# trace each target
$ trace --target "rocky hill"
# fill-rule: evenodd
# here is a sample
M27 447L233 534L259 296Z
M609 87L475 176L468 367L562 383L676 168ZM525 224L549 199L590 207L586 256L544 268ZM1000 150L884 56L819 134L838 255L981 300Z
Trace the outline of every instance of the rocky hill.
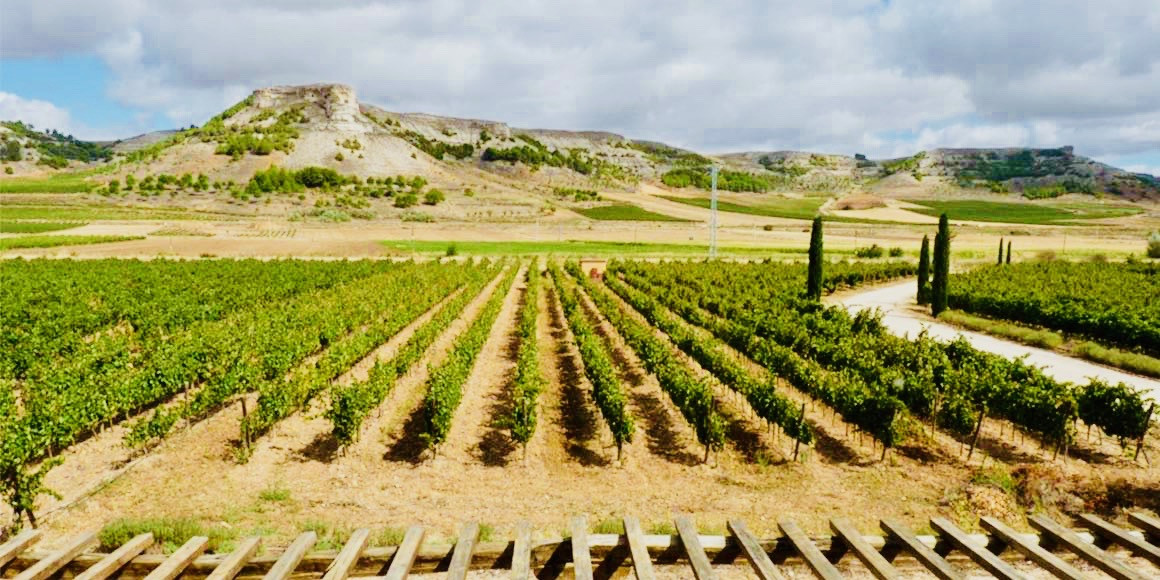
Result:
M502 122L391 112L359 101L351 86L331 84L263 88L200 126L177 132L157 132L111 143L87 144L64 135L34 132L19 123L7 123L0 131L0 139L36 153L25 155L17 173L47 159L54 168L80 162L113 164L94 178L102 188L112 181L137 183L146 180L203 182L205 191L220 191L239 197L256 175L276 167L289 171L318 168L361 181L418 175L439 188L466 191L479 184L549 192L559 187L632 190L640 180L659 181L673 188L709 187L708 168L713 164L720 165L719 188L735 191L775 191L869 192L887 195L972 190L1009 193L1034 199L1070 193L1117 196L1125 199L1160 201L1160 184L1155 177L1129 173L1076 154L1070 146L1051 149L936 149L897 159L872 160L860 155L851 156L793 151L749 152L709 156L655 142L633 141L612 133L513 128Z
M725 155L721 157L731 169L760 173L761 168L769 172L793 177L804 187L836 190L858 188L882 193L901 188L914 188L926 180L928 189L946 190L948 186L964 190L980 189L998 193L1014 193L1033 199L1058 196L1068 193L1117 196L1131 201L1144 200L1160 201L1160 181L1155 176L1131 173L1076 154L1071 146L1044 149L1020 148L934 149L903 158L875 160L859 155L853 157L793 151L751 152Z

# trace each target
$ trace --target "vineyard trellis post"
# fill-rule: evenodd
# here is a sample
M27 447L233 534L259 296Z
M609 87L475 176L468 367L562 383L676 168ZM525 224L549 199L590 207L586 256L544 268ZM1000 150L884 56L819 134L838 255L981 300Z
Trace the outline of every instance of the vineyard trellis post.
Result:
M1149 407L1148 411L1145 415L1142 429L1136 443L1136 448L1133 461L1137 461L1143 449L1144 438L1149 428L1152 415L1155 409L1155 403L1153 402ZM1150 466L1150 461L1145 452L1145 458Z
M249 434L248 411L245 396L240 397L242 417L242 432L243 442L247 451L250 449L251 444Z
M967 456L966 461L969 462L977 445L980 436L981 430L987 411L986 407L983 407L980 412L979 418L976 425L969 451Z
M793 459L795 462L798 460L799 450L801 442L801 433L805 423L805 404L803 401L801 408L799 419L800 422L798 431L799 435L795 438L794 453Z

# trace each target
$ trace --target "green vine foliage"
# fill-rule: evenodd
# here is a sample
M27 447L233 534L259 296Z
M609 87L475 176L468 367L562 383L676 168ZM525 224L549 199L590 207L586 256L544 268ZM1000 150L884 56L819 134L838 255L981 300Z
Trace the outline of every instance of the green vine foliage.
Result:
M511 391L512 407L511 413L506 422L506 426L510 431L512 439L525 447L535 433L537 422L537 408L538 398L546 381L540 371L537 341L537 325L541 279L537 266L534 261L528 269L526 289L523 297L524 301L519 313L517 333L519 342L516 369Z
M724 420L717 411L711 388L707 382L694 376L688 367L673 354L671 347L656 337L651 328L637 321L623 311L608 291L591 280L581 272L576 262L568 262L567 269L580 283L601 313L616 329L638 356L647 370L655 376L662 388L694 429L699 442L705 446L707 452L723 448L724 442Z
M424 430L421 436L428 447L437 447L445 441L452 425L454 413L461 402L463 385L470 374L476 358L487 339L502 306L503 300L514 280L517 268L511 267L467 330L457 337L449 355L440 365L431 368L426 387L426 395L423 402L424 416Z
M631 442L635 431L635 419L627 408L627 397L618 378L608 346L597 334L583 312L577 296L575 284L561 270L557 264L549 263L549 270L554 282L557 296L576 343L586 375L593 387L593 398L616 442L619 456L625 442Z
M606 279L608 287L637 310L652 324L667 334L676 346L695 360L725 385L745 397L757 415L780 426L788 436L807 444L813 442L813 435L800 410L793 402L776 391L776 376L762 380L753 376L723 350L721 341L714 338L703 338L694 332L684 323L671 315L655 300L644 293L621 282L614 277Z
M325 415L332 425L332 434L340 445L345 446L357 441L363 422L371 411L378 407L393 388L397 380L412 369L431 345L462 313L466 306L478 293L488 279L494 276L494 268L472 271L462 292L451 299L425 323L419 327L390 360L377 361L370 371L366 380L335 388L331 396L331 406Z
M1160 358L1160 300L1160 265L1147 263L1056 262L1029 262L980 268L952 276L948 297L949 307L985 316L1038 325L1154 356Z
M1096 385L1081 387L1055 381L1027 363L980 351L962 339L944 343L922 335L911 341L888 333L876 316L864 313L853 316L836 307L825 307L801 299L798 289L806 274L804 265L766 264L736 265L726 269L712 264L652 264L614 263L631 285L660 301L689 322L702 327L800 389L833 407L844 419L869 432L889 446L901 441L912 429L912 418L932 422L962 437L971 432L981 412L1013 422L1049 443L1061 445L1073 440L1073 422L1077 417L1101 426L1105 431L1128 434L1140 428L1136 417L1145 411L1137 395L1126 386L1108 387L1116 393L1114 411L1102 412L1109 404L1096 396L1083 394L1105 392ZM833 264L825 286L835 286L830 277L847 278L846 265Z

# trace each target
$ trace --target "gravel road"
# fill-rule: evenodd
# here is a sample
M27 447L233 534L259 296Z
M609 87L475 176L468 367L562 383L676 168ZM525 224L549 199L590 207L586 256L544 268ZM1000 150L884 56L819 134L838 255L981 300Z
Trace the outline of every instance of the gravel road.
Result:
M844 295L834 299L833 303L842 305L852 313L865 309L879 308L884 314L883 322L890 331L901 336L913 336L925 329L931 337L946 340L954 340L959 335L964 336L975 348L1013 358L1026 356L1029 363L1041 367L1046 374L1058 380L1081 384L1094 377L1110 382L1123 382L1143 391L1154 400L1160 400L1160 381L1139 376L1092 363L1081 359L1065 356L1055 352L997 338L984 334L961 329L931 320L915 310L915 280L907 281Z

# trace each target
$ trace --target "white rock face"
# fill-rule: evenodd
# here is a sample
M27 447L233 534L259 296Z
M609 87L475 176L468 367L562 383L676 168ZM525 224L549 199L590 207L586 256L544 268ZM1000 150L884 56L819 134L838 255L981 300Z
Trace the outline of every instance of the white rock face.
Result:
M254 104L258 109L288 106L300 103L310 103L318 106L324 114L324 120L339 129L348 124L352 130L359 124L359 106L354 88L339 84L316 84L301 86L282 86L259 89L253 92Z

